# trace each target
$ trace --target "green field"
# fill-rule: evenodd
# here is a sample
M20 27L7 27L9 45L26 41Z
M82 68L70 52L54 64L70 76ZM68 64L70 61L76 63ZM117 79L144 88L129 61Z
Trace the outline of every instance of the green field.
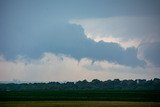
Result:
M126 102L110 101L13 101L9 102L0 102L0 107L160 107L160 103L158 102Z
M57 91L1 91L0 94L0 101L129 101L154 102L160 102L160 91L134 91L128 90L130 91L125 90L121 91L120 90L116 91L110 90L61 90Z
M158 91L152 91L138 90L136 91L126 90L80 90L61 90L57 91L1 91L0 94L0 107L160 107L160 92Z

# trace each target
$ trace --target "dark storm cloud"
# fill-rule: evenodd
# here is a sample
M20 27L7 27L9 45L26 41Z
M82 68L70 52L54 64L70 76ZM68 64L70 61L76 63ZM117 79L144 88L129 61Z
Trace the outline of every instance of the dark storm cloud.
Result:
M23 35L15 36L10 41L7 37L4 43L9 43L5 45L1 45L0 47L1 51L3 49L4 54L5 54L11 58L15 58L17 55L21 55L33 58L35 58L39 57L42 53L47 52L61 53L64 54L69 55L79 60L82 58L89 58L95 61L98 60L106 60L112 62L118 63L119 64L133 66L142 65L143 63L139 60L137 58L137 50L134 48L127 48L126 50L119 45L115 43L106 43L102 41L97 43L90 39L86 38L86 37L83 30L80 26L67 24L68 23L59 23L47 30L36 36L32 35L22 36Z
M123 49L119 45L115 43L95 42L89 39L85 36L82 28L72 25L66 24L70 19L79 18L96 18L103 17L135 15L155 15L159 14L160 2L155 0L154 2L151 0L131 1L125 0L121 1L115 0L100 0L102 1L95 0L91 0L77 1L73 0L65 1L57 0L53 1L29 0L24 1L18 0L13 1L11 0L1 0L0 3L0 54L4 54L8 58L14 58L18 55L24 55L28 57L35 58L39 57L43 52L47 52L62 53L68 55L70 55L76 59L80 59L84 57L90 58L94 60L106 60L117 63L125 65L134 66L141 65L141 61L137 59L137 49L133 48Z
M141 44L139 47L139 54L141 54L141 58L145 60L146 60L146 62L153 64L155 66L160 67L160 59L159 61L160 53L160 42L158 41L159 42L147 43Z

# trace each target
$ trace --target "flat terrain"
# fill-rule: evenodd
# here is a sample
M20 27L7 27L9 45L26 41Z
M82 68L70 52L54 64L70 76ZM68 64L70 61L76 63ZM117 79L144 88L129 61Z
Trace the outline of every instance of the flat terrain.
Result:
M125 90L60 90L58 91L0 91L0 107L160 107L160 91L147 91L141 90L137 91Z
M160 107L160 102L128 102L112 101L10 101L8 102L0 102L0 107Z
M111 90L67 90L60 90L58 91L0 91L0 101L125 101L150 102L160 102L160 91L134 91L128 90L130 91L124 90L119 90L115 91Z

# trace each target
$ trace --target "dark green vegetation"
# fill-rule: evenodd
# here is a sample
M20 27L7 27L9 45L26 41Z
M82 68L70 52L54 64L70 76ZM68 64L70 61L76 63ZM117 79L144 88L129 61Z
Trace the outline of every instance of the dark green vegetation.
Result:
M15 101L17 102L0 102L0 107L160 107L160 103L158 102L125 102L111 101L107 102L109 101L21 101L23 102L17 101L19 102Z
M124 101L135 101L156 102L160 102L160 79L148 80L149 81L143 80L125 80L121 81L117 79L116 79L112 81L111 80L105 81L100 81L96 79L88 83L87 80L75 82L77 83L71 82L61 83L57 82L41 83L30 83L16 84L12 83L8 84L0 84L0 101L74 101Z
M119 79L112 80L102 81L95 79L90 82L86 81L86 80L75 82L69 82L61 83L57 82L41 83L27 83L17 84L13 83L5 84L1 83L0 86L0 91L25 91L42 90L40 91L46 90L50 91L55 90L160 90L160 79L156 78L152 80L139 79L137 80L124 80L120 81Z
M160 100L160 91L130 91L132 90L126 91L116 91L92 90L61 90L57 91L6 91L0 92L0 100L3 101L53 101L51 100L58 101L71 101L75 100L80 101L150 101L159 102Z

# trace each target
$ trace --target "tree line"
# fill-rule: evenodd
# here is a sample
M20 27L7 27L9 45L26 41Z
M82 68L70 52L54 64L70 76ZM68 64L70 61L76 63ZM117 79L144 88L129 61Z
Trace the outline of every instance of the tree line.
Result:
M19 84L13 83L0 83L0 91L27 91L40 90L45 91L50 90L160 90L160 79L158 78L153 78L155 79L148 80L144 79L128 80L121 80L117 79L111 80L101 81L97 79L95 79L90 82L89 82L86 80L74 82L66 82L62 83L58 82L38 83L23 83Z

